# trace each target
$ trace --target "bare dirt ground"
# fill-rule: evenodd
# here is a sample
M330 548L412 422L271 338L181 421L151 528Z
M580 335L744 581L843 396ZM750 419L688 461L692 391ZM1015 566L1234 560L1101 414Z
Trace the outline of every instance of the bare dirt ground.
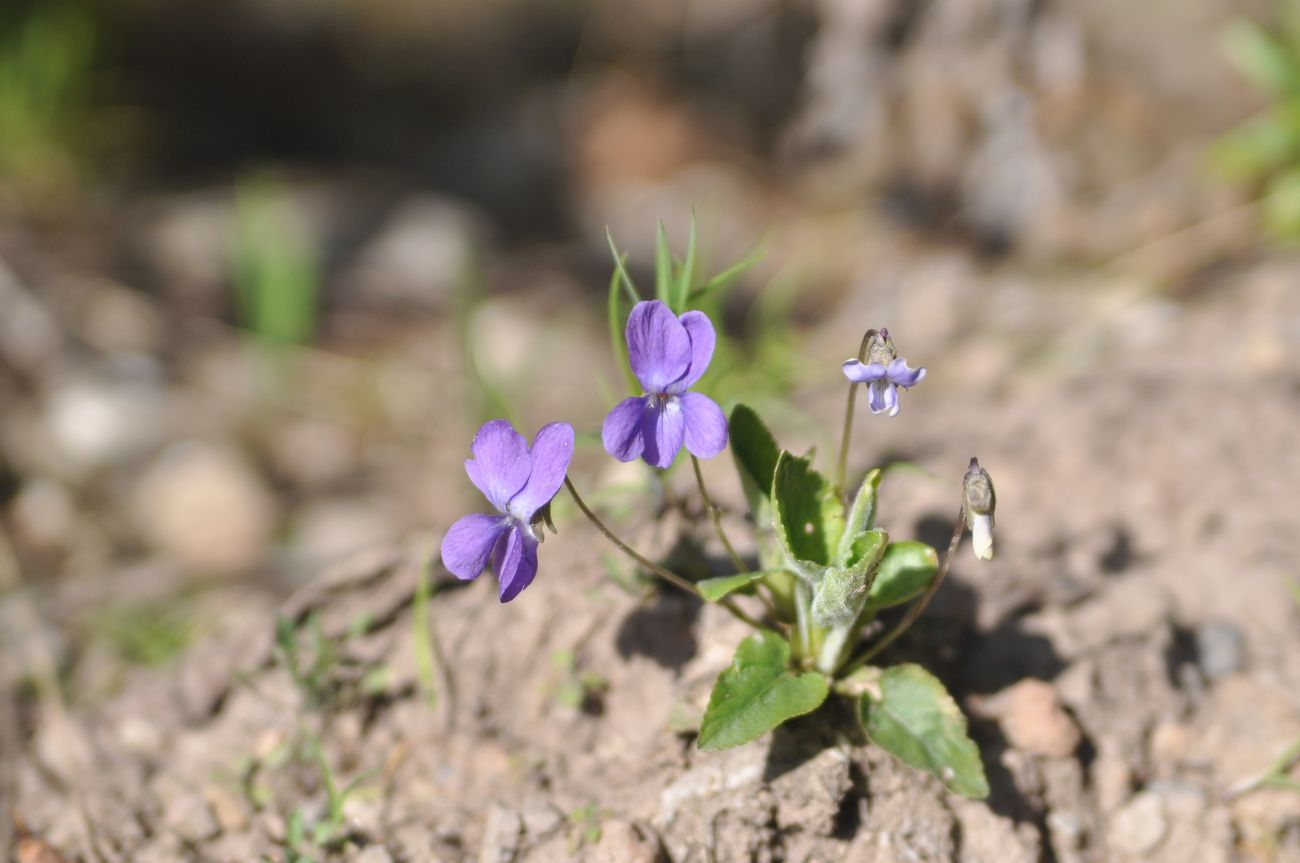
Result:
M328 795L312 740L340 783L359 782L343 806L344 859L371 861L558 860L1170 861L1300 861L1300 796L1279 788L1229 796L1300 736L1300 609L1294 489L1300 474L1300 366L1293 348L1300 324L1299 265L1280 258L1225 271L1199 295L1174 301L1093 278L1045 287L1034 274L980 271L956 253L914 260L910 290L890 296L897 334L918 323L906 353L932 369L893 422L859 422L853 463L905 458L936 474L889 473L882 495L885 527L941 543L956 503L954 478L973 452L993 473L999 489L998 558L979 568L966 551L924 622L889 654L931 663L970 714L994 792L987 802L963 801L845 732L847 711L838 704L739 750L706 756L693 750L692 725L744 630L717 608L612 580L600 560L600 537L563 509L560 535L545 543L540 578L516 603L498 606L489 577L464 587L438 576L427 619L437 650L433 692L421 674L423 618L413 618L412 595L428 540L350 558L279 604L219 615L218 631L165 670L136 670L107 701L40 725L31 746L6 764L24 829L72 858L134 861L291 859L284 849L296 808L310 825L328 818ZM294 620L304 644L317 624L334 655L314 683L295 682L275 641L275 614ZM842 392L831 374L784 424L794 439L819 423L833 429ZM844 310L813 345L849 344L885 289L868 286L846 298ZM672 513L633 532L642 547L665 556L677 526L701 522ZM710 466L710 479L724 503L736 498L725 457ZM939 303L959 281L969 307ZM443 494L463 497L461 477L450 473ZM993 321L985 309L1021 310Z

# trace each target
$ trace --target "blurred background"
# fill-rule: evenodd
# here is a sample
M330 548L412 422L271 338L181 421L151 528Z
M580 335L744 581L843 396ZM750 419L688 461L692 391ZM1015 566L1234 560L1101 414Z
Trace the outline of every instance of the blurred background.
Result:
M905 457L952 476L975 445L999 484L1011 556L977 624L993 626L1013 609L1099 597L1115 572L1146 565L1185 641L1226 614L1234 643L1279 680L1297 680L1294 515L1300 290L1300 7L1290 2L1063 0L475 0L3 0L0 18L0 648L14 658L0 683L30 705L25 645L37 638L75 706L110 698L134 670L164 666L232 617L270 617L278 601L348 554L435 535L476 502L460 466L480 421L504 415L529 432L560 418L579 428L578 469L596 489L651 481L604 458L594 433L623 386L604 317L614 241L639 284L652 284L657 225L680 255L695 218L704 275L731 272L716 302L725 341L707 388L721 401L755 403L790 440L833 453L844 390L836 367L867 327L888 324L905 358L932 371L890 423L861 422L857 465ZM1215 587L1231 568L1246 587L1227 599ZM729 465L717 464L709 478L726 490ZM920 509L948 509L941 494Z

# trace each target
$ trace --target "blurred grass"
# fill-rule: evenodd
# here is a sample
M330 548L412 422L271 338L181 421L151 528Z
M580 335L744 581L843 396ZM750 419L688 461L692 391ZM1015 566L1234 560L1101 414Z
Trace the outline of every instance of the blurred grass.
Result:
M1215 171L1228 180L1251 187L1259 194L1258 205L1263 225L1273 238L1287 244L1300 243L1300 0L1279 0L1274 7L1273 21L1263 24L1243 18L1233 21L1223 34L1222 51L1247 81L1270 101L1266 108L1220 138L1210 149L1210 162Z
M241 324L266 344L278 348L295 347L307 343L314 333L318 314L320 277L315 253L299 225L292 221L282 184L271 175L258 174L242 179L236 188L234 270L237 307Z
M95 142L101 137L90 112L97 38L94 21L84 7L65 2L47 2L34 5L26 15L8 3L0 5L0 182L12 188L22 200L36 210L57 209L73 197L90 172Z

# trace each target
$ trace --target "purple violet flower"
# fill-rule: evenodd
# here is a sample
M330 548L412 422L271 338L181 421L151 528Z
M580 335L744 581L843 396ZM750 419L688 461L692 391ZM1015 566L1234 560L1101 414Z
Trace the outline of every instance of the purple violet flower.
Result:
M868 384L869 394L868 404L873 415L888 411L889 416L896 416L900 409L898 401L897 387L910 388L923 380L926 374L926 368L911 369L905 360L897 357L897 352L887 328L870 333L866 364L854 357L843 362L842 369L844 374L851 382Z
M462 580L476 579L490 562L498 578L501 603L510 601L532 582L537 570L537 547L540 542L533 529L534 517L551 501L563 483L574 449L574 429L566 423L549 423L538 432L532 445L505 420L497 419L484 424L475 435L471 448L474 457L465 461L466 474L501 514L470 514L455 521L441 544L441 555L445 568Z
M602 439L607 452L624 463L640 456L653 467L669 468L683 445L698 458L712 458L725 448L727 441L727 421L720 407L708 397L687 390L706 372L715 348L715 331L708 317L700 311L688 311L679 318L660 300L638 302L630 314L625 332L631 368L646 393L642 396L628 398L613 408L603 424Z

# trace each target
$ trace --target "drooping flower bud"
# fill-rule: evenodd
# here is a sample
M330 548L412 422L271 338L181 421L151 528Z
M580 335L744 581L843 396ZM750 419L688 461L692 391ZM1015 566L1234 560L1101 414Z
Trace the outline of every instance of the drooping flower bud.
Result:
M973 548L977 558L987 560L993 559L993 539L992 534L995 518L996 496L990 475L979 463L977 458L972 457L963 481L963 493L966 518L971 527Z

